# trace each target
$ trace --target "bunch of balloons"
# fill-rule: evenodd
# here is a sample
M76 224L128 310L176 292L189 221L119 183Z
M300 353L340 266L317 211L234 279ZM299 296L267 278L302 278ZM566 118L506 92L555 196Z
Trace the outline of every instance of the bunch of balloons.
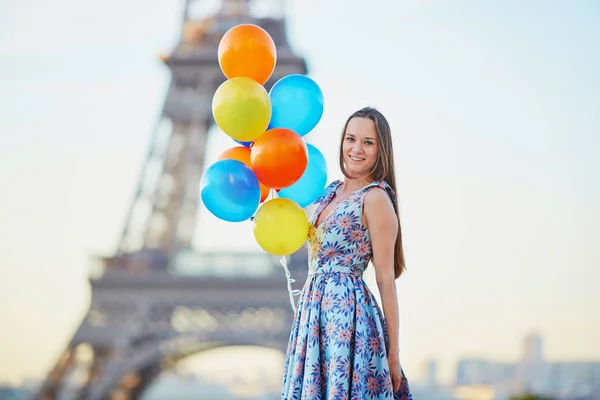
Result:
M307 76L296 74L286 76L277 81L268 93L264 86L273 74L277 60L277 51L273 39L263 28L253 24L239 24L227 31L218 45L218 60L221 69L227 79L216 90L212 103L212 110L215 121L221 130L238 144L228 149L205 171L200 184L201 199L209 211L218 218L229 222L254 221L254 236L261 248L274 255L283 256L293 253L301 247L308 235L308 221L304 208L316 200L324 188L327 180L327 165L322 153L314 146L306 143L303 137L317 125L323 113L323 95L319 86Z

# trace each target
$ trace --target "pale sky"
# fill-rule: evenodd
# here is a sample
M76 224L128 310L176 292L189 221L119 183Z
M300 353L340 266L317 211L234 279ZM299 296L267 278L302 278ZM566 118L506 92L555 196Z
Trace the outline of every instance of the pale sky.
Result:
M408 376L420 376L424 359L439 358L446 376L451 376L457 358L476 356L515 361L520 354L522 337L534 328L544 336L546 356L552 360L600 359L600 233L600 74L600 5L595 1L507 1L370 0L369 6L358 0L295 0L289 4L288 35L294 50L307 58L311 76L323 88L326 109L320 124L306 138L323 152L330 165L330 181L340 176L336 166L338 134L348 114L368 104L380 108L392 124L408 272L398 282L401 319L401 358ZM109 0L93 3L70 0L7 0L0 3L0 283L0 381L42 376L53 364L90 305L87 278L91 254L110 254L114 248L169 81L169 71L158 61L158 54L172 48L178 35L183 0ZM216 220L203 209L196 241L199 249L224 248L234 236L238 250L258 250L249 223L232 224ZM233 142L216 129L209 140L208 163Z

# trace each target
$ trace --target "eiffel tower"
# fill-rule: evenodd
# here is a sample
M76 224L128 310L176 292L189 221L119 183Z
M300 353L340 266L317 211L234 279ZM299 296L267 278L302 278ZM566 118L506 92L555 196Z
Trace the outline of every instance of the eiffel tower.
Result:
M289 74L304 74L308 71L304 59L294 54L288 45L282 0L221 0L212 13L198 11L208 0L186 0L179 43L171 53L160 58L171 70L172 80L124 226L118 248L114 255L101 259L98 270L90 279L92 294L90 309L36 395L35 399L139 399L155 378L185 357L215 347L235 345L258 345L286 351L293 313L289 301L284 271L269 254L244 254L196 253L191 246L199 204L199 183L203 170L207 133L214 122L211 109L212 97L216 89L226 79L218 66L217 47L222 35L230 28L241 23L255 23L269 32L277 47L277 65L272 77L265 85L268 90L279 79ZM302 249L289 257L289 268L302 282L306 277L306 250Z

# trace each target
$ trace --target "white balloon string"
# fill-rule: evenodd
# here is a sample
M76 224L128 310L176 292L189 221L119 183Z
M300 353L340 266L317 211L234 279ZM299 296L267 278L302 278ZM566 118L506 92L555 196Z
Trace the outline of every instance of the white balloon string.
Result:
M291 305L295 314L297 312L295 304L294 297L300 295L301 291L297 289L293 291L291 284L296 281L293 279L287 265L287 261L285 256L280 258L280 262L284 269L287 281L287 288Z

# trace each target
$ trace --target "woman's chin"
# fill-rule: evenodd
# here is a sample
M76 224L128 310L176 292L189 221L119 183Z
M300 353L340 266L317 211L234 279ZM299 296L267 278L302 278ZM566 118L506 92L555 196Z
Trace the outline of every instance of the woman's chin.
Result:
M369 169L362 166L359 168L356 166L348 165L348 164L345 166L345 170L348 176L353 179L359 179L364 178L368 176L370 171Z

